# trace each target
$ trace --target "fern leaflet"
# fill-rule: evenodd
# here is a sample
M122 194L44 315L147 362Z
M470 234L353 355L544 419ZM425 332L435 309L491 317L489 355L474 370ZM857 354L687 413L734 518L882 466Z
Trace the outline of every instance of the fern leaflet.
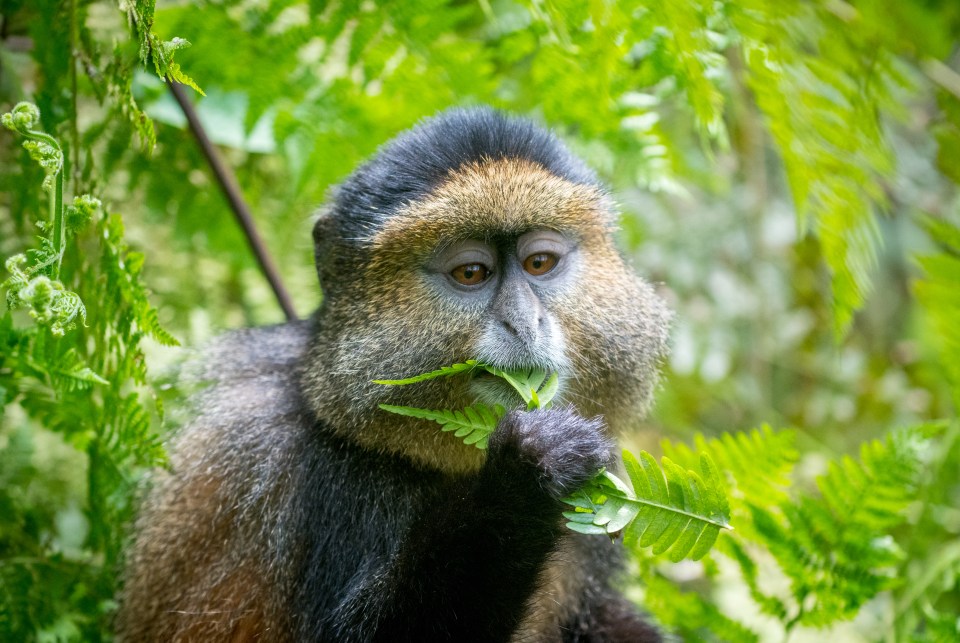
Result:
M399 386L412 384L433 379L455 375L472 371L479 366L478 360L466 360L465 362L443 367L439 369L407 378L399 379L388 379L372 380L373 383L391 386Z
M491 407L481 404L466 407L461 411L420 409L418 408L380 404L380 408L386 411L401 415L434 421L441 425L444 432L453 431L455 436L463 439L465 444L472 445L481 450L486 449L489 436L495 429L500 420L506 412L502 406L498 405Z
M790 475L798 458L798 452L795 445L796 437L792 430L775 431L766 425L748 432L725 433L718 438L708 439L698 432L693 439L696 452L709 452L720 470L724 471L732 483L730 490L736 506L738 501L767 505L772 501L784 501L788 499L786 491L790 484ZM695 467L698 461L694 450L684 444L662 439L661 446L664 454L680 465L689 468Z
M663 469L649 453L641 451L639 460L625 450L622 457L636 494L608 471L595 478L585 487L565 501L575 507L575 511L564 513L570 528L581 533L598 534L615 534L626 528L625 539L628 543L651 548L655 555L668 553L670 560L677 561L687 558L698 560L708 552L722 529L732 529L729 524L729 507L715 466L704 453L701 460L702 477L690 470L685 470L666 458L662 459Z
M818 627L853 616L866 601L899 583L893 573L899 558L899 551L889 535L890 530L903 522L905 509L913 498L920 471L920 455L928 426L893 433L885 441L873 441L862 445L860 462L846 456L830 464L827 472L817 480L820 497L808 494L780 503L771 509L759 504L748 503L751 528L743 531L745 537L768 549L791 582L790 596L785 600L763 593L757 585L757 564L748 547L729 541L726 550L739 564L753 596L765 611L788 622L788 628L798 625Z

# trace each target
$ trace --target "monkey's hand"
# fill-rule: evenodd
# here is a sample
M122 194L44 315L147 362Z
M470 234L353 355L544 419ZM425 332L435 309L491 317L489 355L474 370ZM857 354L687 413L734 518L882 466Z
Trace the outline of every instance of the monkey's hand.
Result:
M534 478L538 486L552 498L558 500L577 490L613 459L614 443L605 435L603 423L599 418L585 419L569 409L554 410L514 411L505 416L489 440L486 475L495 474L519 484Z

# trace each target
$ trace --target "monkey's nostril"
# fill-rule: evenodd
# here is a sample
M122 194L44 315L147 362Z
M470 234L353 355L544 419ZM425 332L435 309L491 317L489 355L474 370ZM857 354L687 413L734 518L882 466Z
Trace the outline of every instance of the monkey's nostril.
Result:
M503 319L502 324L507 331L516 336L519 336L519 333L515 326L508 321Z

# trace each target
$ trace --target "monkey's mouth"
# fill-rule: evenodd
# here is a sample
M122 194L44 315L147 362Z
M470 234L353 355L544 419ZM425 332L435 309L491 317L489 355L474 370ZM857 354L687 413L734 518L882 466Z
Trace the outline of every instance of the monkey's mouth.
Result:
M471 379L475 381L477 380L486 381L502 381L502 378L484 369L479 369L479 368L473 371Z
M540 371L548 374L555 370L548 367L536 365L498 366L492 367L512 375L518 379L525 379L531 376L534 372ZM498 381L506 383L504 378L484 368L475 368L472 373L472 379L477 380Z

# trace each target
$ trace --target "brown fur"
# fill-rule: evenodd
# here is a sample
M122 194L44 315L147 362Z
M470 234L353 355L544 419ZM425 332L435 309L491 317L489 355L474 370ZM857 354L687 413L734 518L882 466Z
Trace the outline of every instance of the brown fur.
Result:
M218 382L195 400L200 413L178 436L171 448L170 470L155 473L152 492L137 521L137 540L129 555L117 627L120 641L284 641L286 608L275 589L284 585L287 572L271 562L269 531L291 492L279 461L292 456L284 448L283 432L296 430L295 379L296 360L306 347L306 326L302 326L244 332L224 337L207 348L197 361L203 369L192 376ZM274 468L272 479L261 482L249 473ZM259 421L268 418L276 434L263 433Z

